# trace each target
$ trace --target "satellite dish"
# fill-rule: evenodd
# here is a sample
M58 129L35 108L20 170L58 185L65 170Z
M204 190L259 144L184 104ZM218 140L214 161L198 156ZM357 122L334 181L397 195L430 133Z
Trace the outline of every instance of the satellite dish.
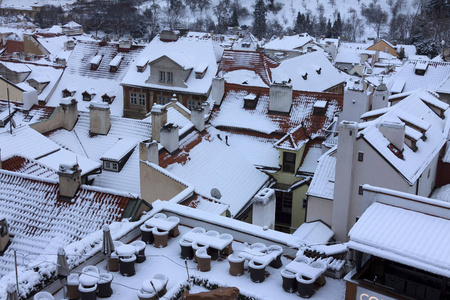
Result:
M217 199L220 199L222 196L220 192L217 188L213 188L210 193L211 193L211 196Z

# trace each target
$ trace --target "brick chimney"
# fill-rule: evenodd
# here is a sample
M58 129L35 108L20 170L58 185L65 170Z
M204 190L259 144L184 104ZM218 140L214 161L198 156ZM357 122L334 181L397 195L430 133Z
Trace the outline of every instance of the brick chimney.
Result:
M70 200L73 198L81 184L81 170L77 162L72 162L70 163L61 163L59 167L58 176L59 174L60 192L60 198L64 200Z
M139 144L139 154L140 160L147 161L159 165L159 155L158 144L156 141L146 140L148 141L144 141Z
M178 125L170 123L161 128L160 135L161 133L161 143L169 153L172 153L178 149L179 145L179 130Z
M205 130L205 126L204 109L203 107L199 108L193 108L191 111L191 121L194 125L197 130L201 132Z
M256 194L253 200L253 204L252 215L253 224L261 226L266 226L270 229L274 229L275 223L275 213L276 203L275 190L268 188L264 188Z
M159 142L161 141L160 137L161 127L163 127L167 122L167 109L162 105L154 104L151 110L152 130L152 139Z
M89 106L90 118L90 133L95 134L106 135L109 131L111 126L110 117L110 108L109 104L105 102L101 102L91 101Z

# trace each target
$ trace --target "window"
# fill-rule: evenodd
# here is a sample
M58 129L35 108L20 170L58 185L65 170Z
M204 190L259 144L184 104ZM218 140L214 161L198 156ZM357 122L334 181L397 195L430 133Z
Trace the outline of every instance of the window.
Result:
M146 95L142 93L140 93L139 96L139 105L140 105L144 106L146 103Z
M173 72L167 72L167 83L173 83Z
M137 93L130 93L130 103L136 105L137 105Z
M188 101L188 109L191 110L198 107L201 107L201 101L191 100L193 99L189 100Z
M130 103L134 105L139 105L143 106L146 105L146 94L144 93L139 93L131 92L130 95Z
M198 79L202 79L202 73L195 73L195 78Z
M168 97L162 96L158 96L157 103L161 105L164 105L168 103Z
M283 154L283 171L286 172L294 173L295 171L295 165L296 155L295 153L285 152Z
M359 195L363 195L363 187L361 184L359 187L359 192L358 190Z
M104 169L107 170L117 171L119 170L119 166L117 162L104 161Z
M364 157L364 153L363 152L359 152L358 155L358 161L363 161Z
M427 178L429 178L431 174L431 169L432 168L428 169L428 173Z
M289 213L289 215L292 211L292 192L282 192L281 199L282 212L285 213Z
M302 203L302 208L305 209L306 209L307 205L307 198L303 198Z
M163 71L158 72L160 73L160 77L159 81L161 82L165 82L165 72Z

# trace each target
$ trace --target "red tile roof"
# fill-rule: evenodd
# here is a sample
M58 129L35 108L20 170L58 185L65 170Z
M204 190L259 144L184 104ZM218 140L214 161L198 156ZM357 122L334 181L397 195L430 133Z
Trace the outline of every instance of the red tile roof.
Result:
M89 234L100 229L103 224L108 224L114 221L120 221L124 211L131 198L107 192L101 189L84 186L80 187L72 201L68 202L59 200L59 183L55 180L41 179L37 177L0 170L0 198L1 214L5 217L10 226L10 233L14 235L10 249L14 248L24 254L28 252L41 253L52 251L56 253L57 247L79 240ZM7 251L0 259L0 276L12 271L14 266L14 259L12 251Z
M7 55L8 54L11 54L15 52L25 53L24 52L24 42L22 41L8 40L5 46Z
M19 173L31 175L46 178L57 178L58 175L52 170L45 166L39 163L20 156L13 156L8 159L2 162L2 168L5 170L11 171Z
M325 129L332 123L334 115L343 109L343 94L338 94L297 91L293 91L293 98L291 110L289 114L273 113L269 113L269 97L270 89L262 87L243 86L241 85L225 83L225 95L221 106L215 107L210 118L210 122L220 129L228 129L230 128L237 129L241 128L243 131L252 132L252 124L247 124L246 128L241 126L245 120L237 120L236 126L223 127L218 124L214 124L214 119L223 113L222 108L223 104L228 101L243 101L243 97L248 93L261 94L258 103L256 110L248 110L255 114L259 114L269 119L277 125L277 129L272 134L277 133L286 134L291 130L302 124L306 131L305 135L314 137L325 137ZM328 105L325 115L313 115L314 108L313 107L314 103L322 100L327 101ZM233 111L227 111L230 117L233 115ZM245 110L242 105L239 109ZM256 127L254 131L259 130ZM303 134L300 130L299 134Z
M244 70L242 69L253 71L260 76L264 83L268 84L269 86L272 80L271 68L278 67L279 63L267 56L261 52L242 51L232 50L225 50L218 68L218 73L221 71L229 72L237 70Z

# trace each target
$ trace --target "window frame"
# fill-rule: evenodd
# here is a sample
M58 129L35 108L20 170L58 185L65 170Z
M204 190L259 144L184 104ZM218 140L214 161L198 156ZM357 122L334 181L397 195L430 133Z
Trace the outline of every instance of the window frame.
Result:
M134 92L130 92L130 104L134 105L138 105L138 93Z
M159 71L159 82L165 83L163 82L165 82L165 72L163 71Z
M296 153L288 152L283 152L283 163L282 168L283 172L294 173L296 172L295 168L296 158ZM289 157L290 155L290 159Z
M167 79L167 83L173 83L173 72L167 72L167 77L166 75Z

